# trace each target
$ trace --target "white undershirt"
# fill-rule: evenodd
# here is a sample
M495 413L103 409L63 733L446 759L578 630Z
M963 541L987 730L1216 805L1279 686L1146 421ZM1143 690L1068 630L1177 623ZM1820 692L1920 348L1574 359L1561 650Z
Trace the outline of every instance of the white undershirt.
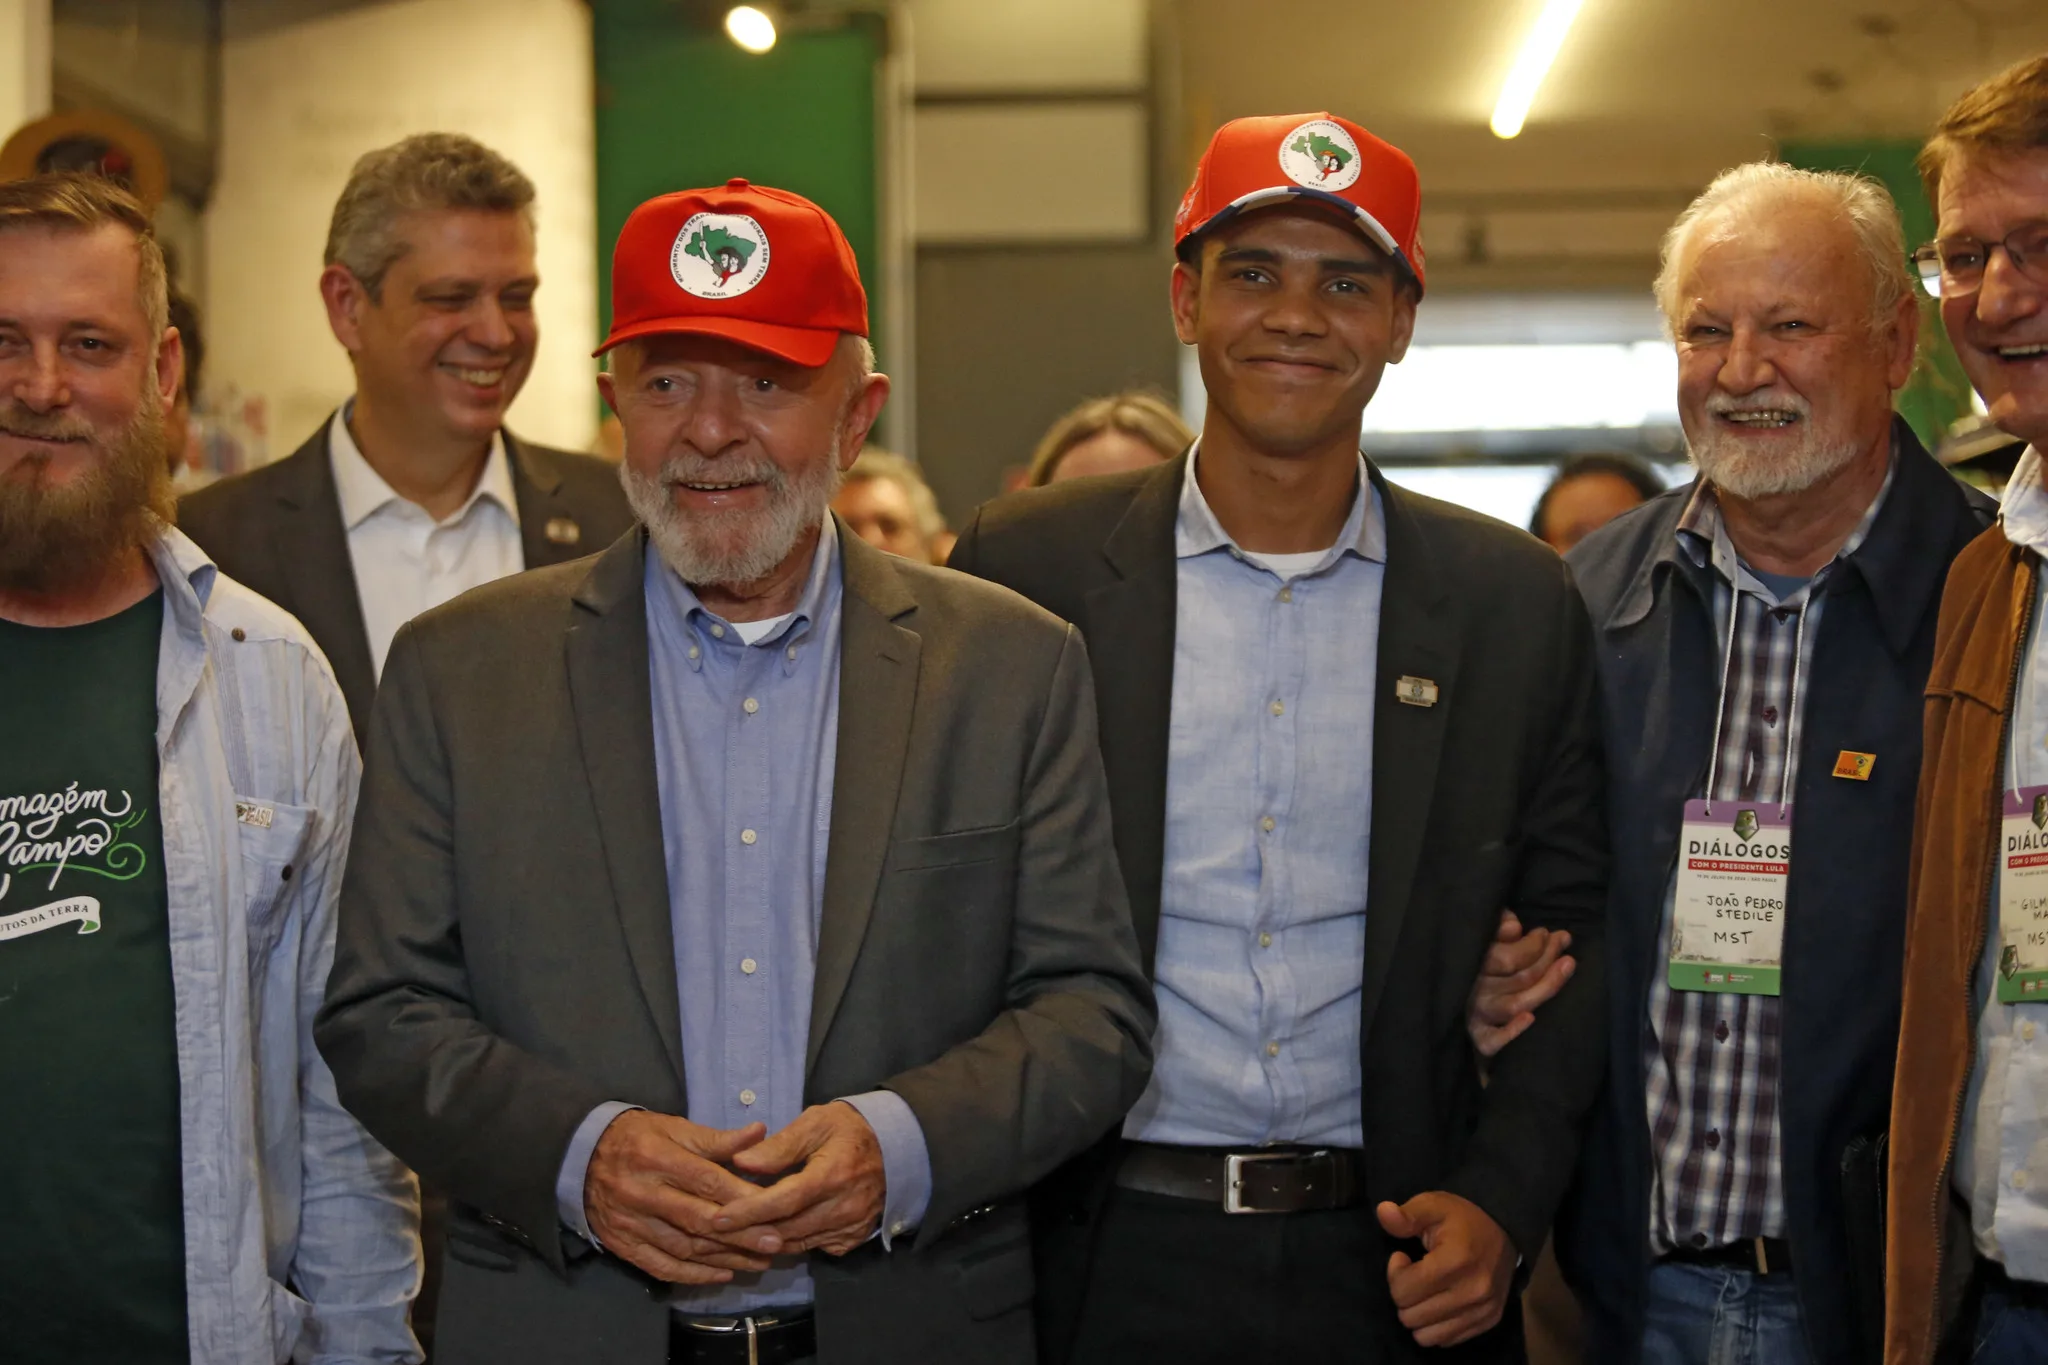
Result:
M1288 580L1316 569L1328 556L1330 550L1326 549L1293 553L1270 553L1242 551L1244 558L1265 568L1284 580Z
M730 623L744 643L750 646L774 634L795 613L786 613L769 618L755 621Z
M379 676L393 636L406 621L473 588L525 569L514 487L502 435L496 433L480 479L460 509L437 523L425 509L397 494L365 459L344 420L352 405L345 405L331 421L330 458L374 671Z

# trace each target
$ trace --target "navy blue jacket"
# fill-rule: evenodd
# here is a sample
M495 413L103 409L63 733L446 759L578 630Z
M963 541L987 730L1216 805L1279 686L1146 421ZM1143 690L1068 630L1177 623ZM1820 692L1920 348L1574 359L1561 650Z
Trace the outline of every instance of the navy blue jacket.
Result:
M1793 802L1798 850L1791 865L1784 944L1780 1110L1788 1240L1814 1361L1822 1365L1859 1359L1865 1334L1852 1317L1840 1168L1846 1145L1887 1128L1898 1026L1908 863L1921 752L1923 701L1943 584L1952 558L1990 521L1995 505L1944 472L1900 421L1897 474L1866 541L1829 576L1808 679ZM1568 558L1593 620L1603 712L1613 864L1608 907L1609 1073L1556 1234L1560 1260L1587 1313L1587 1360L1630 1365L1639 1359L1647 1278L1652 1170L1643 1064L1649 995L1667 887L1675 863L1683 803L1703 790L1713 733L1718 655L1711 605L1713 567L1694 565L1675 535L1690 489L1674 490L1619 518L1578 546ZM1842 750L1876 755L1869 781L1833 777Z

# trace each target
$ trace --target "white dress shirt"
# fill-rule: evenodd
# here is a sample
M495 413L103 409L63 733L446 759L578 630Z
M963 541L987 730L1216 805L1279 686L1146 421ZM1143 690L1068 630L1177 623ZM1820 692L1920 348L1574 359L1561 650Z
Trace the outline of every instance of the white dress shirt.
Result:
M1993 988L2001 946L1999 876L1995 869L1988 898L1985 948L1974 981L1979 1019L1976 1057L1966 1091L1963 1123L1955 1155L1953 1185L1970 1204L1974 1242L1980 1255L2000 1263L2016 1279L2048 1282L2048 1003L2001 1004ZM2012 745L1998 769L2009 788L2048 784L2048 634L2041 615L2048 606L2048 574L2036 587L2035 621L2029 639L2021 643L2023 660L2009 721ZM2048 494L2042 452L2030 448L2019 461L2005 494L2000 523L2009 543L2048 555Z
M438 523L425 509L396 493L364 458L347 425L352 401L335 414L330 429L330 458L374 670L378 677L395 632L411 618L473 588L525 569L514 486L502 434L497 432L478 483L460 509Z

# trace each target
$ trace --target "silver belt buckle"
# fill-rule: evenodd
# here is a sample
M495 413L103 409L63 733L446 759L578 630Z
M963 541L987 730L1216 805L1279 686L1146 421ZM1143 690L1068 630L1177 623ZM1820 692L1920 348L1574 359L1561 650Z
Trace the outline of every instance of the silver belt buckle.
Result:
M1226 1156L1226 1182L1223 1205L1226 1214L1256 1214L1266 1211L1246 1206L1242 1196L1244 1167L1249 1164L1294 1160L1301 1154L1293 1152L1269 1153L1231 1153Z
M687 1325L697 1330L721 1334L734 1333L744 1330L746 1335L748 1365L759 1365L757 1319L755 1315L746 1315L735 1318L687 1318Z

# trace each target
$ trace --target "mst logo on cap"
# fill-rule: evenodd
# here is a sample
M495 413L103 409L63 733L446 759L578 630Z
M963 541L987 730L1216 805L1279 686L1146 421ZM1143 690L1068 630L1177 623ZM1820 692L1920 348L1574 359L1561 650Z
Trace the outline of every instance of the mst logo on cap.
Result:
M1361 169L1358 145L1343 127L1329 120L1311 120L1298 126L1282 140L1279 159L1282 171L1297 184L1307 188L1335 192L1347 189L1357 182Z
M692 295L707 299L725 299L744 294L759 284L768 272L771 252L766 232L753 216L699 212L688 219L677 234L671 253L671 272L676 284Z

